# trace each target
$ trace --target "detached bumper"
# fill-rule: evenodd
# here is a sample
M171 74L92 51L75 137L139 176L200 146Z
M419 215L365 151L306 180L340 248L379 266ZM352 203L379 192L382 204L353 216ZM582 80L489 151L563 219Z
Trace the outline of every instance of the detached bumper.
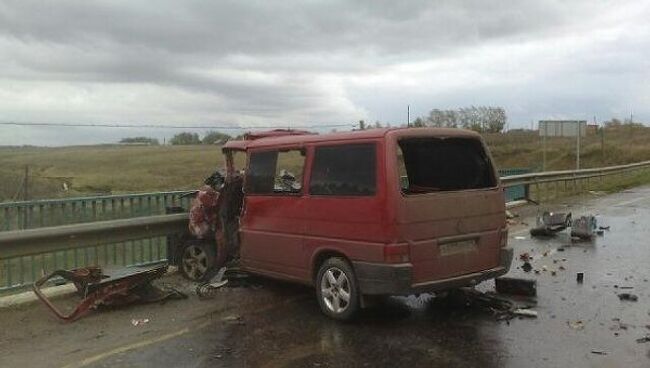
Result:
M424 292L432 292L478 284L485 280L495 278L507 273L510 268L513 257L513 249L508 247L500 249L500 265L494 268L450 278L415 284L411 284L412 276L412 265L409 263L392 265L388 264L361 262L352 262L361 292L366 295L405 295Z

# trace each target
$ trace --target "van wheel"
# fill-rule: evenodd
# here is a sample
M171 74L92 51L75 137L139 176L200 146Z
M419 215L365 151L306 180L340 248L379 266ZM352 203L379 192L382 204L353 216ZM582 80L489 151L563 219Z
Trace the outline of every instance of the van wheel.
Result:
M348 320L352 318L358 310L360 305L359 300L359 292L354 273L348 262L341 258L328 258L321 266L316 277L316 292L319 304L323 313L332 318L340 320Z
M216 245L208 242L197 240L187 240L181 251L181 255L179 264L179 268L183 276L192 281L204 281L211 277L214 272L216 260Z

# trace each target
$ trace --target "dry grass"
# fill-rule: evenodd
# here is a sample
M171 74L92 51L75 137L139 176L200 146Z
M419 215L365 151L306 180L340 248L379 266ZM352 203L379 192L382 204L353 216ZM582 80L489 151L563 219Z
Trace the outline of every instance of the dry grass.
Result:
M49 198L114 193L123 193L191 189L196 187L214 170L223 166L223 158L219 146L129 146L103 145L52 148L26 147L22 148L6 147L0 148L0 200L9 200L13 198L21 184L25 165L30 165L30 198ZM622 127L616 130L606 130L604 152L602 152L600 136L590 136L584 139L581 158L583 168L604 166L650 160L650 128ZM542 165L541 139L533 133L490 134L485 137L499 168L524 167L540 170ZM575 140L557 138L547 140L547 170L573 169L575 165ZM62 182L67 182L71 189L65 193L62 188Z
M0 150L0 160L1 174L0 197L7 199L14 194L23 174L24 166L29 165L31 171L30 188L33 197L55 197L67 195L87 195L94 194L156 191L194 188L215 169L224 165L219 146L136 146L132 147L114 146L87 146L85 147L39 148L7 148ZM70 188L67 193L62 190L62 182L67 182Z
M581 140L581 168L599 167L650 160L650 128L623 126L617 129L605 129L603 146L600 135L589 135ZM527 167L537 171L542 170L543 154L541 139L536 133L522 133L496 134L484 136L487 142L498 167L504 168L513 167ZM563 170L575 168L575 159L576 142L574 138L548 138L546 143L547 147L547 159L546 170Z

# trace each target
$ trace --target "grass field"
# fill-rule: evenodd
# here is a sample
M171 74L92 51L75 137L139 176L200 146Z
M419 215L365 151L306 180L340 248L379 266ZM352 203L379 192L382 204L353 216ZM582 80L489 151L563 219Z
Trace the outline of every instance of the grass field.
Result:
M131 146L103 145L99 146L80 146L53 148L33 147L0 147L0 200L7 201L21 196L19 190L22 186L25 165L29 165L29 198L53 198L67 196L77 196L188 189L196 188L207 175L224 164L219 146ZM623 126L617 129L606 129L602 147L600 135L592 135L583 139L581 160L583 168L604 166L650 160L650 128L630 127ZM540 139L535 133L494 134L485 136L498 168L522 167L542 170L542 147ZM556 138L547 140L547 170L571 169L575 168L575 140ZM64 181L68 186L68 191L63 190Z

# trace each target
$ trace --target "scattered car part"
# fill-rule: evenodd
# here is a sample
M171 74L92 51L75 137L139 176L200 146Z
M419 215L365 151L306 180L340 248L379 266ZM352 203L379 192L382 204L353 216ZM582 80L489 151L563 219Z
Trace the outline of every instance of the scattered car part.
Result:
M160 277L167 271L167 264L163 263L147 267L127 268L116 271L110 275L104 274L101 268L96 266L69 270L58 270L42 277L34 283L33 290L38 298L60 319L66 321L73 321L100 305L121 305L133 302L140 299L150 297L147 287L151 281ZM46 282L57 276L72 282L77 289L79 295L83 298L70 314L64 314L42 293L41 288Z
M647 335L643 337L636 340L637 343L643 343L650 342L650 335Z
M516 316L532 318L537 318L538 316L538 312L530 309L526 309L518 308L520 309L515 309L512 313Z
M617 295L621 301L630 301L634 302L638 301L638 296L634 294L628 293L622 293Z
M224 279L224 275L226 271L226 267L222 267L214 277L208 282L197 286L196 291L197 296L202 299L214 297L214 291L224 286L228 283L228 279Z
M536 296L536 288L537 284L536 280L521 279L517 278L504 277L500 277L495 279L495 288L498 293L515 295L530 296Z
M551 236L560 231L564 230L572 225L572 213L556 213L545 211L542 215L537 217L536 223L536 227L532 228L530 231L531 236Z
M465 307L475 307L490 313L499 321L508 321L516 317L523 317L534 318L536 311L529 309L535 305L528 302L520 304L520 303L494 294L482 292L472 288L461 288L446 292L443 300L447 307L451 306L452 308ZM432 300L435 304L440 297L437 297Z
M567 321L567 325L573 329L576 330L580 330L584 329L585 325L583 321L581 320L578 320L574 321Z
M597 228L597 222L596 218L592 215L586 215L588 216L583 216L573 221L571 228L571 237L577 237L581 239L589 239L593 237Z
M142 319L133 319L131 320L131 324L134 326L138 326L143 325L149 323L150 320L146 318Z

